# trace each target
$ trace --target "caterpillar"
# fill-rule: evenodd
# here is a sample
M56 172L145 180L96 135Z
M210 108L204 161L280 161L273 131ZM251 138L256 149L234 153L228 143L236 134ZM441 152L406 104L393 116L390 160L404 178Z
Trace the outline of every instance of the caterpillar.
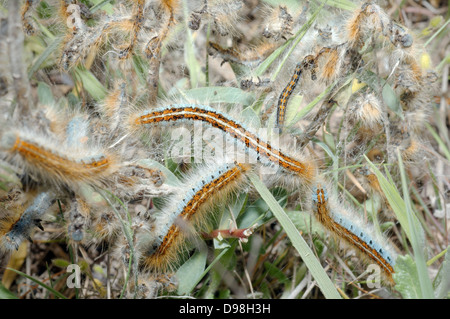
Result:
M98 184L111 174L116 171L117 166L113 157L109 155L100 153L96 153L78 149L80 153L87 153L77 158L73 157L65 147L57 147L57 142L42 136L29 137L21 130L20 132L10 132L4 133L0 141L0 149L6 153L9 160L16 162L25 167L32 173L37 175L44 180L58 185L83 182L93 184Z
M276 126L279 130L281 132L284 125L286 109L290 97L297 85L303 71L310 70L312 80L316 80L317 76L318 62L323 54L329 57L326 62L322 67L321 78L327 81L333 78L336 74L339 67L340 57L337 48L324 47L315 55L308 55L303 58L302 62L297 63L292 76L289 82L285 87L279 97L277 105Z
M330 199L326 188L319 185L313 188L312 198L315 208L316 217L322 225L340 240L352 247L365 259L371 262L375 262L380 268L385 276L387 284L394 285L393 276L396 257L393 251L367 226L363 227L359 226L357 221L355 220L356 216L346 216L342 209L342 205L329 203Z
M234 164L223 164L218 167L200 167L193 175L186 178L186 182L182 186L183 191L175 198L171 198L171 203L168 207L164 207L158 215L154 229L155 236L151 244L146 247L143 255L146 256L144 262L147 267L151 269L163 271L167 270L173 267L184 244L189 233L188 226L193 225L198 228L208 217L213 207L219 200L224 201L229 193L241 185L244 180L245 173L250 169L249 165L236 163Z
M285 118L285 114L288 101L300 78L303 68L303 63L298 63L295 68L294 73L291 78L290 82L288 84L283 90L279 97L278 102L277 108L276 125L281 132L284 124Z
M244 125L230 117L224 113L207 106L192 104L174 104L163 107L143 112L130 118L130 125L135 129L139 129L143 127L149 127L154 125L175 122L182 122L183 120L200 121L220 130L228 136L236 140L242 146L246 152L252 152L258 162L267 162L281 166L284 169L299 176L306 182L310 181L315 174L315 168L313 163L306 161L302 162L286 154L280 150L274 147L254 133L247 129Z

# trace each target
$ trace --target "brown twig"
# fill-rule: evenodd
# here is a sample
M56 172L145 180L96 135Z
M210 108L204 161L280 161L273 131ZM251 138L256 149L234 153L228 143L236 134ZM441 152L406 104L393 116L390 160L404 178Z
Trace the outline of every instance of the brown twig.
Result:
M230 238L237 238L241 240L246 241L251 234L253 233L254 227L250 227L250 228L237 229L235 228L223 230L214 230L209 233L204 232L202 233L202 237L206 239L213 239L218 238L216 239L223 238L221 239Z

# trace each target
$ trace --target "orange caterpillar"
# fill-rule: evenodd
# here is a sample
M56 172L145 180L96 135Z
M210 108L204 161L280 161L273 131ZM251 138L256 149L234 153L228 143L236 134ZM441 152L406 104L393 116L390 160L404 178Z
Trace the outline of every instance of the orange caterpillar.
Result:
M383 238L379 238L371 228L359 221L356 214L347 215L341 207L343 205L329 203L329 199L327 191L324 187L318 186L314 188L312 197L315 208L316 217L322 225L340 240L354 249L365 260L369 263L374 262L378 265L388 285L394 285L393 277L396 255L388 245L384 242Z
M40 140L35 138L28 138L23 132L9 132L3 134L0 144L0 149L5 152L10 159L18 162L19 166L24 166L32 174L36 174L44 180L51 182L58 185L62 184L81 183L99 184L106 178L116 171L117 165L113 157L109 155L96 154L85 152L84 156L77 158L69 156L69 151L57 147L55 141L49 141L41 135Z
M277 148L274 147L240 123L224 113L204 105L188 104L175 104L142 112L141 114L133 115L130 119L130 124L133 130L164 124L170 124L174 122L193 121L200 121L220 130L228 136L232 138L242 146L246 152L255 158L259 162L280 166L289 172L293 173L301 178L305 183L309 183L316 174L314 165L309 162L302 162L286 154Z
M341 59L340 58L340 54L337 47L334 48L324 47L315 55L308 55L301 62L296 65L294 72L289 82L280 95L278 100L277 107L276 127L281 131L284 125L286 109L289 99L297 85L303 71L310 70L312 80L317 80L317 69L319 69L319 62L323 55L327 57L326 61L320 68L321 71L320 78L327 82L335 77L338 72Z
M179 253L185 245L192 226L196 228L204 223L213 208L212 206L219 200L223 201L226 200L228 194L240 186L244 180L245 173L249 170L249 166L235 163L231 165L227 164L216 167L203 167L190 177L186 179L186 183L180 188L185 191L171 199L169 206L160 211L158 215L152 232L153 240L144 248L145 264L148 268L161 271L165 271L171 269L177 261Z
M278 127L281 132L285 119L285 114L288 101L300 78L300 76L304 67L303 63L297 63L296 67L289 83L283 90L280 96L279 96L277 108L276 127Z

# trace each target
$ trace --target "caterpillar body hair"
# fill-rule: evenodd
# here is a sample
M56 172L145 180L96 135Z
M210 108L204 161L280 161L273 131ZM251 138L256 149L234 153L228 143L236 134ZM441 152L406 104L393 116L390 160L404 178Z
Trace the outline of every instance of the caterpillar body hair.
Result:
M235 35L237 34L236 25L237 25L236 20L239 19L238 12L244 5L240 0L214 0L212 1L205 1L205 3L200 10L193 11L190 18L189 27L194 30L199 30L202 19L207 20L210 24L214 33L217 33L221 36L226 36L230 34Z
M405 28L393 22L380 6L370 1L363 3L362 5L347 22L347 30L350 46L356 46L361 45L364 41L365 34L369 34L370 37L374 31L380 32L396 47L400 47L404 49L408 49L412 46L414 41L412 37Z
M384 111L380 102L377 96L372 92L365 94L356 94L349 113L352 119L353 118L355 122L361 121L362 127L375 132L380 129L382 124L385 119Z
M105 152L98 152L87 147L82 149L78 147L78 154L75 154L61 142L59 146L57 141L47 136L35 134L33 136L21 130L16 132L12 131L4 133L0 141L0 150L6 154L6 159L14 162L23 167L43 180L58 185L72 185L81 183L98 184L102 183L118 169L118 165L114 156L110 155Z
M377 178L375 174L374 174L365 166L364 166L359 169L359 173L364 177L365 177L365 181L368 187L369 188L376 193L382 195L383 193L381 187Z
M340 73L344 58L346 52L344 43L331 47L325 47L320 50L315 59L315 63L320 72L319 78L326 83L329 83L335 79ZM324 62L319 63L320 58L323 54L326 57L322 59Z
M271 144L240 122L223 112L204 105L192 104L172 104L166 106L145 111L132 115L128 121L132 131L140 130L145 131L159 125L168 124L182 124L187 121L201 122L219 130L229 138L251 157L252 161L266 165L278 167L301 178L304 183L309 183L316 174L315 164L310 161L301 161L289 155L277 147L272 146Z
M89 228L94 234L94 236L100 240L104 240L107 241L117 237L120 232L121 227L120 222L117 217L111 209L102 208L104 209L92 211L92 215L93 214L91 223L89 224Z
M68 122L66 132L66 142L68 147L76 149L82 147L87 144L88 140L89 121L81 116L75 116Z
M122 82L117 89L112 90L98 106L102 119L107 125L113 133L118 127L121 120L121 115L125 108L127 101L126 86L125 82Z
M286 39L286 37L292 35L292 30L293 18L289 12L286 6L279 5L277 8L271 8L266 11L271 11L265 18L266 23L262 35L267 38L271 38L276 41L280 39Z
M326 188L320 185L313 187L312 197L315 215L319 222L341 242L346 244L357 252L362 259L368 263L376 263L384 276L385 282L389 285L394 285L393 277L396 255L393 249L387 243L385 239L380 236L372 229L371 225L360 222L358 217L355 213L350 215L340 203L331 198Z
M36 196L32 203L23 213L18 220L14 221L10 226L8 230L1 239L1 243L3 248L8 251L17 250L22 242L27 239L31 241L31 232L37 227L43 230L41 223L43 216L53 204L56 200L56 195L50 191L48 192L43 192Z
M102 45L107 35L114 29L124 23L123 19L113 16L111 17L107 17L98 25L94 27L86 27L77 30L77 32L67 34L65 40L63 41L59 64L64 70L68 70L76 65L84 63L85 58L91 50L95 50Z
M180 188L180 192L170 199L170 203L158 213L154 215L155 221L152 234L153 238L143 245L145 259L144 264L150 269L158 271L163 271L170 270L177 262L180 252L184 249L186 241L191 233L190 228L198 229L202 227L210 217L214 205L227 199L229 194L243 185L245 174L250 169L250 165L235 163L237 164L226 164L200 166L191 176L186 176L183 184Z

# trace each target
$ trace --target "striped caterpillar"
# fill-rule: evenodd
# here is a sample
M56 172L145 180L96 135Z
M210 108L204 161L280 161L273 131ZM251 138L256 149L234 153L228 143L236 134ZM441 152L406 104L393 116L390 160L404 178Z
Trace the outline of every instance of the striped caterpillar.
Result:
M4 133L0 142L0 149L6 153L8 158L10 158L21 166L26 167L28 171L51 183L58 185L64 184L83 183L99 184L103 181L115 171L118 166L112 156L100 153L88 152L82 156L73 157L68 150L56 146L56 142L44 136L37 136L32 137L21 131Z
M301 178L304 183L309 183L315 174L315 169L314 164L308 161L300 161L295 158L288 155L279 149L274 147L242 124L224 113L208 106L192 104L175 104L146 111L131 117L129 123L133 130L142 130L143 128L155 126L159 124L181 123L184 121L199 121L220 130L242 147L245 152L250 154L259 162L279 166L283 168L284 170Z
M342 57L346 50L340 50L341 45L334 47L322 47L316 55L308 55L300 62L296 64L293 75L291 77L288 83L282 91L278 99L277 105L276 126L281 132L283 128L285 120L286 109L289 99L296 87L300 79L302 73L309 70L310 72L311 79L315 81L318 77L317 76L318 70L320 70L320 78L322 81L329 82L336 77L342 63ZM318 64L323 60L322 56L326 56L325 63Z
M190 176L186 177L179 194L170 199L170 203L157 214L151 241L144 246L142 254L145 256L144 264L149 268L158 271L166 271L173 268L179 258L179 254L183 249L189 237L190 227L198 228L205 224L215 204L225 201L230 193L242 186L246 172L251 168L248 165L236 163L237 164L229 164L225 163L214 167L200 167Z
M346 213L340 204L336 203L330 198L326 188L319 185L313 188L312 198L314 205L314 212L316 217L323 226L335 236L346 244L354 249L362 258L368 262L375 262L381 269L386 281L390 285L394 285L393 277L396 255L386 242L371 229L370 226L357 221L357 216Z

